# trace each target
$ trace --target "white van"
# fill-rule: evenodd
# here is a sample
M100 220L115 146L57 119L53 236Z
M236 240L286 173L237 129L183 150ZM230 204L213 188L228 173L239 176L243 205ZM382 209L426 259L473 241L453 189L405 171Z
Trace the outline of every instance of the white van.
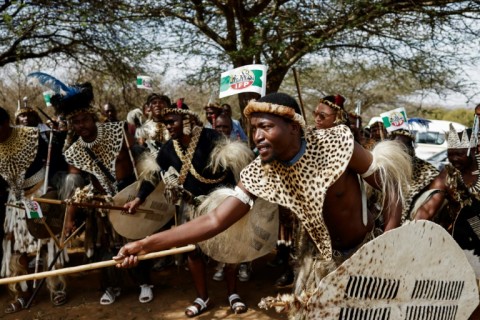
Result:
M424 119L428 121L428 128L416 122L410 123L410 130L415 133L416 149L415 148L416 156L422 159L427 160L433 156L447 150L446 132L449 132L449 124L451 123L457 132L461 132L467 127L459 123L442 120L432 120Z

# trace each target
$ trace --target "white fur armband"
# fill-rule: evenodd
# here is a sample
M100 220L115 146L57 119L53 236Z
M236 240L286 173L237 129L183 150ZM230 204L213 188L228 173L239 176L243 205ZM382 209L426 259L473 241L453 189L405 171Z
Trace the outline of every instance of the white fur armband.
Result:
M245 204L249 205L250 209L253 207L254 202L252 198L240 188L237 185L234 190L235 190L235 192L233 196Z

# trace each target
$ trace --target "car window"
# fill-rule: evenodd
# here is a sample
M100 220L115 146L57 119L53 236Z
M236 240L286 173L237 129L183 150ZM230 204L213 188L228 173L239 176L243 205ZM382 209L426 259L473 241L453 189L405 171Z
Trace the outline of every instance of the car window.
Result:
M442 132L425 131L421 132L417 131L413 131L416 137L415 142L418 143L430 144L441 145L445 142L445 134Z

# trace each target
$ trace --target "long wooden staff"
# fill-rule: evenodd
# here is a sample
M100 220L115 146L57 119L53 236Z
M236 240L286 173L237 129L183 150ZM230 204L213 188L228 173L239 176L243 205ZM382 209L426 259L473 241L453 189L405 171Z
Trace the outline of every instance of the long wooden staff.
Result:
M305 121L305 124L307 124L307 118L305 112L303 101L301 95L300 87L297 75L297 72L295 67L292 68L295 81L296 86L299 99L300 104L303 117Z
M51 158L52 147L53 135L53 131L51 128L50 132L49 139L47 156L45 170L45 176L43 189L43 193L46 194L48 189L49 175L50 164Z
M136 164L133 156L130 144L128 140L128 138L125 127L123 127L123 131L124 137L129 155L133 167L134 175L135 173L135 178L138 179L138 173L136 168Z
M112 259L113 260L104 261L83 265L72 267L65 268L38 273L34 274L30 274L0 279L0 285L32 280L45 278L53 276L57 276L75 273L92 270L100 268L109 267L114 266L124 260L117 261ZM186 246L172 249L149 253L144 255L138 256L138 260L144 260L158 258L163 257L169 255L179 254L195 250L195 245L188 245Z
M50 199L42 198L32 198L33 201L42 202L52 204L57 204L59 205L64 204L71 205L79 207L98 208L103 209L117 210L122 211L126 211L125 207L109 205L102 204L98 204L82 202L67 202L63 200ZM153 213L154 211L152 210L139 208L135 211L142 213L140 212L147 213Z

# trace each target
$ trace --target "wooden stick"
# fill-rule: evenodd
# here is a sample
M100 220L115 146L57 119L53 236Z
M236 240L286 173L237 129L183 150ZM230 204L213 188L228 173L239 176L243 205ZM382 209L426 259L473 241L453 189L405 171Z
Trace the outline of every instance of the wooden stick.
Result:
M70 234L67 238L61 241L62 246L61 248L62 250L65 246L70 240L71 239L80 232L80 231L86 224L85 220L80 226L76 228L74 232ZM62 237L64 237L64 232L62 232Z
M124 125L123 130L124 137L126 144L127 148L132 165L136 180L138 180L138 173L136 168L136 164L133 156L130 144L128 140L126 130Z
M57 204L59 205L64 204L76 206L80 207L101 208L108 209L112 210L127 211L127 209L123 207L119 206L107 205L101 204L97 204L82 202L73 202L67 203L66 201L60 200L51 199L39 198L32 198L33 201L42 202L52 204ZM154 211L152 210L139 208L139 209L135 210L140 213L154 213Z
M45 175L43 189L43 193L46 194L48 189L49 175L50 166L52 149L53 135L53 130L50 130L49 140L48 147L47 158L45 168Z
M57 248L62 249L62 245L60 243L58 239L52 231L50 227L48 225L46 221L46 217L45 216L40 219L42 223L52 239L54 240L57 246Z
M307 124L307 118L305 112L303 101L301 96L300 87L297 75L297 72L295 67L292 68L295 82L299 99L300 104L303 117L305 121L305 124Z
M65 268L38 273L34 274L30 274L0 279L0 285L5 284L14 283L22 281L27 281L36 279L40 279L48 277L55 276L70 274L79 272L92 270L100 268L116 266L115 265L122 262L123 260L116 261L112 259L113 260L104 261L83 265L72 267ZM144 260L157 258L162 257L169 255L179 254L195 250L195 245L187 245L187 246L156 252L149 253L138 257L139 260Z

